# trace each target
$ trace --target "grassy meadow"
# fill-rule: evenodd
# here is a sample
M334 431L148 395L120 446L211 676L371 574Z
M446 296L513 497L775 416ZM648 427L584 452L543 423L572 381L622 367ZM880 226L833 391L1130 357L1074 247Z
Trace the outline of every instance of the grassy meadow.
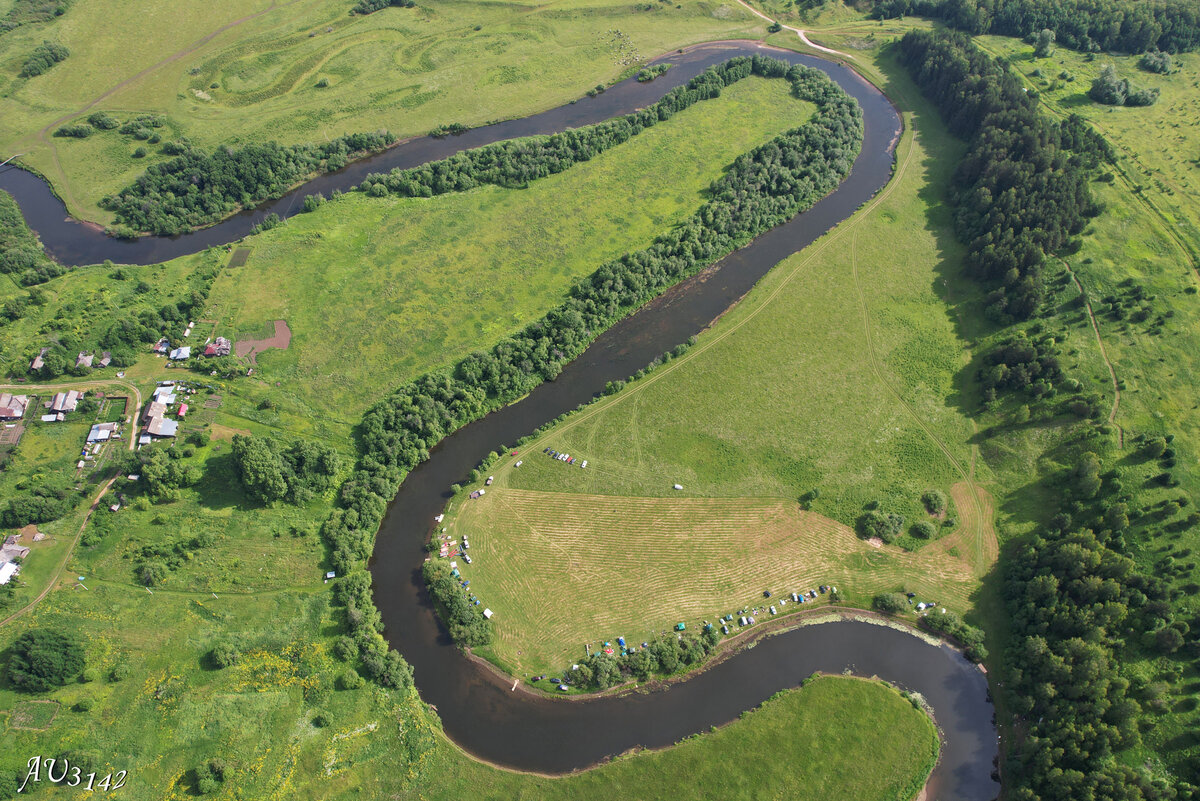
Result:
M492 470L497 480L483 500L457 502L448 519L449 533L469 536L477 563L461 568L477 594L496 612L501 663L536 671L533 661L574 653L583 643L761 604L762 591L791 592L793 583L834 584L853 602L866 606L875 592L906 588L961 612L970 611L980 579L998 555L987 466L976 459L972 418L978 401L969 394L971 338L980 334L978 290L958 275L958 252L941 194L960 148L887 60L880 64L908 113L894 182L855 217L811 247L784 261L684 354L559 424L525 446L519 470L509 456ZM874 548L850 533L856 518L874 506L905 518L905 528L925 519L939 527L933 542L905 535L893 545ZM945 520L930 520L919 499L927 489L938 489L953 500ZM577 609L556 625L567 641L535 646L549 625L544 609ZM567 466L540 453L545 446L589 461L586 470ZM536 598L520 591L532 581L539 587Z
M145 0L77 0L67 13L48 23L24 26L0 38L0 151L24 153L22 161L47 176L76 216L107 223L109 215L97 206L100 199L128 184L150 164L166 158L159 144L146 144L113 130L78 139L51 136L56 127L104 109L123 121L144 114L163 115L162 143L184 137L201 148L269 140L287 143L317 142L351 132L387 129L402 137L425 133L440 124L456 122L469 125L522 116L579 98L588 89L626 75L646 60L697 41L760 36L765 24L735 3L710 0L613 5L599 0L563 0L550 4L452 1L408 9L390 7L365 17L349 15L350 0L290 0L286 2L223 0L181 8ZM40 77L17 77L28 51L45 39L67 45L72 55ZM140 144L148 149L144 159L131 155Z
M457 561L472 590L497 612L497 640L488 650L507 671L517 676L552 673L584 655L584 642L598 650L601 641L623 636L632 643L651 640L683 620L690 628L744 608L762 607L758 621L771 618L765 606L775 603L782 612L795 611L787 594L836 585L848 603L869 608L874 593L904 589L916 592L919 598L964 610L976 582L967 563L946 553L911 553L899 548L876 548L854 535L853 529L779 498L639 498L526 491L494 486L482 499L465 501L447 533L470 538L472 565ZM584 473L535 454L525 462L543 461L565 472ZM824 596L800 608L827 604ZM766 602L762 591L773 590L774 597Z
M266 351L257 360L270 379L282 385L278 392L328 421L348 429L385 390L430 369L449 364L540 317L574 282L607 260L649 244L655 236L690 216L702 204L704 191L737 156L808 119L813 106L791 98L784 81L748 78L727 89L719 98L696 105L610 151L522 189L488 187L430 198L370 198L354 192L246 241L253 251L245 266L224 271L213 285L207 313L222 333L235 339L259 336L276 319L286 319L294 335L289 349ZM204 260L201 254L182 261Z

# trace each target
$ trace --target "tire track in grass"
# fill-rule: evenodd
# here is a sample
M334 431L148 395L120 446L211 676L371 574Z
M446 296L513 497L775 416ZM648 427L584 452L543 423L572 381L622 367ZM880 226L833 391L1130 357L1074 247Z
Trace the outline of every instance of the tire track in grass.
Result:
M1115 420L1119 407L1121 396L1119 383L1114 366L1107 353L1101 334L1097 319L1089 298L1080 281L1068 262L1064 259L1060 259L1078 290L1083 301L1089 318L1102 359L1109 373L1114 392L1114 397L1108 418L1108 423L1115 426L1118 430L1120 447L1124 449L1124 429Z

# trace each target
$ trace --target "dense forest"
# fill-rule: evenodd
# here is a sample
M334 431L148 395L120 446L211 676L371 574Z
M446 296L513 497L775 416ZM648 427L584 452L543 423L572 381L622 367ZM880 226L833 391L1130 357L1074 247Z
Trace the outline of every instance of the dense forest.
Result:
M924 94L934 102L953 133L970 141L970 149L955 173L952 199L957 236L968 246L967 270L993 289L988 298L987 315L998 322L1029 319L1044 299L1043 271L1048 256L1066 248L1099 210L1091 195L1085 168L1112 153L1081 119L1073 118L1060 126L1041 115L1015 75L973 45L966 35L911 32L900 41L900 56Z
M1157 50L1176 53L1193 50L1200 45L1200 7L1185 0L1169 0L1150 2L1142 0L983 0L878 0L873 11L875 18L893 18L905 15L916 15L943 20L948 25L971 34L995 34L1026 38L1045 30L1053 31L1057 42L1071 48L1086 52L1113 51L1135 53Z
M1135 494L1121 484L1114 457L1106 457L1111 437L1091 405L1077 398L1064 400L1060 390L1078 390L1080 383L1064 374L1053 339L1040 321L1000 338L984 355L979 376L986 406L1009 402L1024 411L1016 419L1057 420L1069 409L1083 419L1055 445L1055 461L1070 465L1048 480L1048 496L1058 508L1039 510L1048 522L1007 546L1001 565L1010 632L1001 666L1007 706L1016 717L1004 775L1012 797L1021 801L1052 798L1102 801L1200 798L1193 784L1200 781L1200 764L1190 764L1183 774L1157 776L1126 763L1120 753L1137 745L1150 720L1145 710L1165 711L1164 689L1122 676L1122 658L1190 660L1200 654L1191 623L1174 612L1171 602L1180 591L1171 589L1166 577L1188 574L1193 568L1165 559L1158 575L1141 573L1126 553L1128 537L1150 538L1162 524L1176 528L1200 524L1200 515L1174 518L1189 501L1183 497L1152 509L1137 507ZM1041 118L1003 67L984 55L963 34L911 32L900 42L903 61L953 129L973 139L957 176L958 227L981 279L995 281L994 271L980 270L978 237L999 230L979 222L1026 206L1038 211L1026 226L1009 223L1017 241L1028 241L1024 275L1040 278L1044 251L1063 244L1091 202L1086 193L1088 174L1109 154L1106 145L1077 119L1059 127ZM1169 458L1166 440L1146 440L1134 462ZM1016 203L998 203L985 178L989 173L1006 175L1004 190ZM1041 310L1042 290L1017 294L1029 313ZM1045 188L1041 175L1053 175L1060 188ZM1055 276L1059 287L1069 284L1069 275ZM1158 484L1172 486L1169 469ZM1066 159L1062 147L1080 148Z
M667 103L633 116L651 124L686 104L717 94L720 89L752 74L789 80L797 97L815 103L819 109L810 121L739 157L723 177L713 183L708 200L691 219L656 240L650 247L608 262L573 287L564 303L489 351L472 354L450 370L427 374L405 384L368 411L360 428L362 455L353 476L342 487L339 507L324 524L322 533L331 550L332 564L340 574L354 570L369 557L384 509L407 473L426 457L435 444L456 429L517 398L555 376L601 332L651 298L809 206L836 187L847 174L861 147L863 128L859 105L819 71L758 56L737 58L711 68L665 99ZM511 171L491 155L480 158L464 154L449 172L431 166L427 175L465 174L471 178L496 166L494 175L531 177L551 167L532 158L515 159ZM634 125L625 117L597 127L604 137L628 135Z
M356 156L381 149L392 143L393 137L387 132L348 135L321 145L282 146L274 142L248 145L240 148L220 147L211 154L192 149L168 161L151 166L131 185L116 195L104 198L101 205L114 213L118 224L113 230L118 236L146 232L161 235L174 235L215 222L237 211L280 196L293 186L312 175L340 169Z

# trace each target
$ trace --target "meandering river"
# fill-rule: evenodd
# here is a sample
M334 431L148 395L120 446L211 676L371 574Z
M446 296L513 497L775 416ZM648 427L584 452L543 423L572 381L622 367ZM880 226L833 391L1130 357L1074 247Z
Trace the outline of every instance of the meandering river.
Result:
M941 758L930 781L928 798L950 801L991 801L1000 789L991 778L998 740L984 674L950 647L933 645L902 631L855 621L821 623L773 636L685 680L653 692L569 701L512 690L512 682L462 656L434 614L420 577L426 538L453 482L459 482L486 454L593 398L608 381L629 376L657 356L705 328L755 285L771 268L853 214L889 181L901 127L898 114L883 94L846 66L749 42L707 44L661 58L676 66L654 82L624 81L598 96L525 118L476 129L456 137L415 139L333 174L322 176L280 199L204 230L182 236L121 241L69 218L64 207L40 178L21 169L0 168L0 188L12 193L49 252L65 264L154 263L241 238L268 213L286 217L298 211L305 195L352 189L369 173L412 166L495 141L581 126L644 107L713 64L734 56L761 53L822 69L858 100L864 111L865 144L846 181L809 210L766 233L704 273L678 285L602 335L554 381L541 386L524 399L456 432L438 445L402 484L381 526L371 567L388 639L412 665L422 698L437 707L447 734L470 754L503 766L552 773L575 771L636 747L661 747L734 719L780 690L794 687L815 671L877 676L922 695L934 711L942 739Z

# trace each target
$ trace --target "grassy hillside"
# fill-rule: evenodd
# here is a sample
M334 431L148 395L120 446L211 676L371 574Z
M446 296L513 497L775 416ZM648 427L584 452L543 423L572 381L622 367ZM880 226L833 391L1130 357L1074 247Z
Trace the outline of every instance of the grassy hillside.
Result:
M183 137L204 148L271 139L287 143L318 142L345 133L386 128L401 136L422 134L444 123L479 124L557 106L624 74L642 61L698 41L760 34L764 25L735 3L704 0L669 3L610 5L594 0L568 0L550 5L454 2L386 9L364 17L350 15L351 0L292 0L280 3L223 1L191 6L166 6L146 0L77 0L66 14L49 23L24 26L0 38L0 151L27 153L22 160L49 177L76 215L107 222L98 200L131 182L148 164L165 158L159 144L142 143L113 129L81 140L50 136L57 127L98 110L108 110L123 121L147 113L164 115L163 143ZM30 50L45 39L68 46L72 55L42 76L26 79L16 77ZM131 156L138 145L148 148L145 159ZM138 20L136 25L112 25L113 20Z
M282 382L281 394L344 426L353 425L384 390L490 344L539 317L576 281L609 259L642 247L696 210L703 202L702 194L735 157L808 119L813 105L792 99L784 82L753 78L731 86L721 97L690 108L611 151L519 190L488 187L426 199L378 199L352 193L246 242L254 250L246 266L224 272L214 285L207 313L221 332L235 338L256 337L275 319L286 319L294 336L289 350L267 352L257 360L273 382Z

